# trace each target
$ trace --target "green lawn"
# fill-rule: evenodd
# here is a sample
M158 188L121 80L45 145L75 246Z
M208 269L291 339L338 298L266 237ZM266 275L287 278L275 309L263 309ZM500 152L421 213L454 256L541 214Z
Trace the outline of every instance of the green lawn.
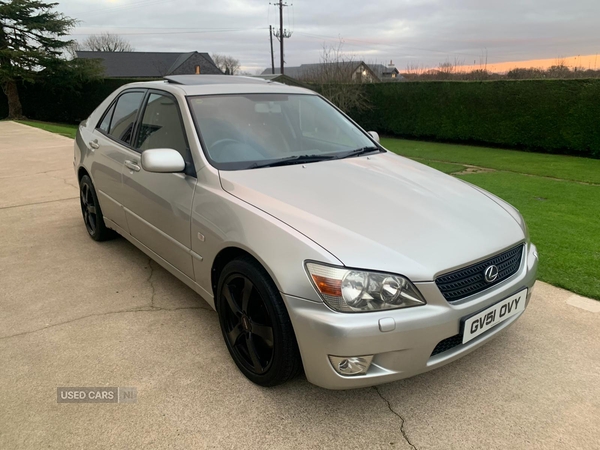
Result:
M27 125L45 130L50 132L57 133L64 136L71 138L75 138L78 127L77 125L63 124L52 123L27 120L22 120L17 122Z
M584 182L600 182L600 161L592 159L465 146L393 139L382 139L383 146L397 153L427 164L446 173L460 172L465 167L451 162L455 162L495 169L493 172L456 175L461 178L479 186L499 196L517 207L526 219L532 240L538 247L540 256L539 279L582 295L600 300L600 185L591 185ZM583 182L575 182L568 180L579 180Z
M450 174L457 172L463 171L466 167L461 165L441 162L434 161L430 161L425 159L417 158L412 158L437 170L441 171L445 173Z
M415 159L474 165L488 168L569 180L600 184L600 160L586 158L511 150L489 148L461 145L456 145L387 138L382 138L381 143L388 149L402 155Z

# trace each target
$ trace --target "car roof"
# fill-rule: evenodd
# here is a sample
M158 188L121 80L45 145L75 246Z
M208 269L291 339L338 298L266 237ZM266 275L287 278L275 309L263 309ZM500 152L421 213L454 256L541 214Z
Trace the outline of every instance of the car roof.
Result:
M265 80L257 78L242 76L214 75L174 75L170 76L166 76L163 78L170 83L182 85L207 85L230 84L264 84Z
M161 81L139 82L128 85L127 87L159 88L163 87L170 91L177 90L187 96L200 95L237 94L262 93L301 94L310 94L315 95L315 92L308 89L291 86L267 80L257 78L241 76L219 75L179 75L166 77Z

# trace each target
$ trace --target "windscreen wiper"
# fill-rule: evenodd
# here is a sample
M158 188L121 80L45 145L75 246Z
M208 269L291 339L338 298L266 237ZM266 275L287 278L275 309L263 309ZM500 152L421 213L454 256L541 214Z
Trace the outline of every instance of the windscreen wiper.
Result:
M378 147L373 146L369 146L361 148L345 153L338 157L335 158L338 159L342 159L350 157L360 156L364 154L375 152L383 152L381 151L383 150Z
M270 162L263 162L265 163L256 162L250 165L248 168L249 169L282 166L287 165L307 163L315 162L334 159L336 157L332 155L295 155L282 159Z

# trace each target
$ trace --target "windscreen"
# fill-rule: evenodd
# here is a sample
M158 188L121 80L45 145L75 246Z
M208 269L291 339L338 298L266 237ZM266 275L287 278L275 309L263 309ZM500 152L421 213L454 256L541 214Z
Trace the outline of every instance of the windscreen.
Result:
M316 160L333 157L366 147L373 147L374 143L357 127L328 103L316 95L251 94L237 95L199 96L189 98L190 107L209 159L214 166L223 170L238 170L264 166L266 163L292 159L296 157L312 157Z

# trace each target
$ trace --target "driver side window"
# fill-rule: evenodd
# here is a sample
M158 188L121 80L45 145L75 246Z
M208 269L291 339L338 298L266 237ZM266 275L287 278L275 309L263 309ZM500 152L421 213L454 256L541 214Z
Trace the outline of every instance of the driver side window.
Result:
M149 149L166 148L177 150L183 157L187 164L191 163L191 158L184 127L180 117L179 108L175 99L168 95L157 93L151 93L148 98L137 136L137 140L135 148L142 152Z

